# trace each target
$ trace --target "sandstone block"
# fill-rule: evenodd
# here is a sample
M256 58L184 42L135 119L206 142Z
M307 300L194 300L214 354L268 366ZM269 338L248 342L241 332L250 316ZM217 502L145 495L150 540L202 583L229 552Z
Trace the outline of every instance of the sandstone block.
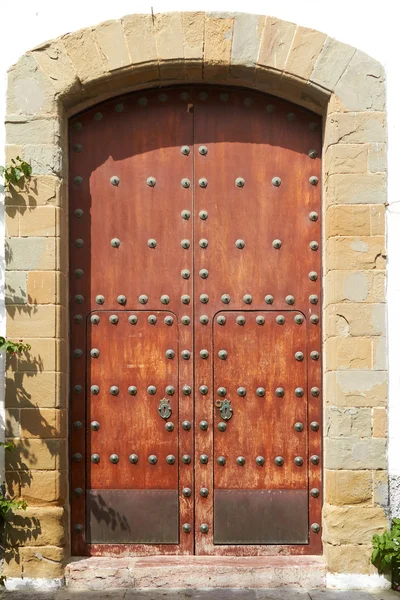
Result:
M24 310L16 310L15 305L9 305L7 308L7 333L12 338L32 337L39 338L49 338L59 336L59 323L61 319L61 307L57 307L53 305L45 306L26 306Z
M6 471L11 471L13 477L16 471L26 471L31 469L38 470L61 470L66 468L66 440L58 439L50 439L44 440L36 439L22 440L14 438L9 439L17 446L13 452L6 452L5 459Z
M211 14L206 14L205 21L204 65L204 77L207 78L215 76L223 77L227 77L229 73L230 61L234 22L233 16L220 16Z
M65 408L66 404L67 388L67 378L64 373L40 371L33 372L11 372L7 373L6 384L6 407L31 408Z
M288 55L296 29L296 24L280 20L273 17L266 17L261 40L258 62L262 66L280 71L283 71L286 64Z
M370 302L381 303L385 301L385 296L386 282L385 271L380 270L372 271L362 271L334 270L327 273L324 279L325 291L325 306L331 303L342 302Z
M34 176L30 178L29 184L26 188L12 187L8 189L5 198L5 205L17 207L56 206L60 205L61 196L60 181L58 178L45 176Z
M370 207L363 205L338 205L334 206L330 206L327 211L325 217L325 233L326 237L343 236L355 235L362 236L369 236L371 232L370 221Z
M56 270L58 263L58 249L57 238L32 237L28 238L19 238L15 237L6 239L6 259L7 269L16 271L37 270Z
M386 207L382 205L371 205L370 208L371 235L385 235L386 229Z
M156 15L154 25L159 66L161 78L179 79L184 77L184 66L183 31L181 13L177 12Z
M333 113L328 116L328 121L326 131L327 132L325 141L326 147L332 144L353 144L376 143L382 143L386 142L386 114L383 112L357 112L355 113Z
M316 60L314 68L310 77L311 81L330 90L334 89L338 81L344 72L355 52L355 49L332 38L328 37L325 42L321 52Z
M330 371L353 369L370 369L372 366L372 342L370 338L364 337L355 337L331 337L326 340L325 347L326 369Z
M20 437L20 410L13 408L7 408L5 411L5 437L17 438Z
M341 471L326 470L325 475L325 500L328 504L337 505L371 504L373 489L373 471L367 471L339 470Z
M40 371L56 371L67 372L67 366L66 355L67 349L65 340L56 338L24 338L24 342L28 343L32 346L27 356L23 355L17 357L17 368L19 372L33 373L36 374Z
M20 497L28 502L28 506L44 506L50 504L57 504L61 505L68 501L67 483L68 479L68 475L66 471L46 471L32 470L30 473L30 481L25 483L22 476Z
M2 576L9 578L22 578L23 570L22 563L19 548L7 548L4 552L4 561L2 567Z
M352 269L356 270L371 269L384 269L386 261L385 236L360 236L356 237L350 236L344 237L332 237L327 240L326 251L326 268L329 272L330 269L347 270Z
M323 512L324 516L323 540L331 544L350 544L354 543L363 544L371 544L372 535L376 533L381 534L388 525L388 519L381 507L361 507L357 506L353 507L336 507L325 503Z
M65 510L61 507L54 506L50 507L28 507L26 511L15 511L6 529L7 539L11 545L28 546L46 546L50 545L61 546L65 543L65 535L66 517Z
M388 471L373 471L373 500L374 504L384 507L388 507L389 503L389 492Z
M335 93L339 98L344 112L359 111L381 111L385 110L385 75L383 67L381 64L361 51L357 50L351 60L347 68L335 87Z
M369 144L368 151L368 168L369 172L374 173L387 171L387 159L386 144L382 143L375 143Z
M47 175L61 177L64 175L63 166L65 171L65 160L63 163L63 155L62 150L58 145L30 144L24 145L23 155L23 159L32 166L33 175Z
M130 64L130 59L123 29L121 21L111 20L102 23L96 26L93 31L94 36L104 61L106 70L111 71L125 67Z
M180 14L182 18L183 44L185 63L186 77L189 79L202 76L203 60L204 30L204 24L205 16L204 12L184 12Z
M5 292L5 304L17 304L21 305L27 303L27 273L22 271L6 271Z
M385 335L386 331L386 304L341 303L339 304L331 304L326 309L325 334L327 337L336 336L342 337L353 336L366 336Z
M320 54L327 38L326 34L310 29L298 26L296 30L286 64L285 71L290 74L303 79L309 79L313 70L318 57Z
M379 337L373 338L372 343L372 368L379 371L381 370L385 371L387 368L387 339L384 335Z
M330 176L336 174L358 174L356 173L366 174L368 169L368 146L361 144L335 144L328 147L325 153L325 173Z
M42 546L39 548L29 547L30 546L21 548L21 558L23 566L24 577L44 578L49 579L63 577L64 563L66 556L66 551L64 548L55 546Z
M379 438L387 438L387 431L388 427L387 420L387 409L382 407L375 407L372 411L373 436Z
M338 204L384 204L387 199L387 179L385 173L365 174L354 174L346 173L344 174L334 174L329 177L326 183L326 199L327 205Z
M57 94L65 95L78 89L79 83L76 71L73 64L68 55L65 48L59 39L42 44L32 50L32 55L40 66L41 70L45 73L50 80Z
M42 439L53 438L61 438L66 437L66 411L58 409L24 408L20 410L20 438L38 438Z
M39 115L52 114L57 112L55 96L55 90L50 80L41 70L32 53L27 53L20 58L16 64L11 67L8 73L7 110L7 115Z
M333 371L325 374L325 397L326 401L329 405L345 407L382 407L387 405L387 373L383 371L374 371L358 370L357 369L346 371Z
M106 72L99 50L96 44L92 30L89 27L61 37L61 43L63 44L81 83L86 84L90 83L104 76Z
M129 52L131 60L131 64L136 65L136 68L147 65L153 65L154 70L159 73L158 65L156 41L154 33L153 24L151 15L130 15L123 18L122 23L126 38Z
M62 273L54 271L31 271L27 273L27 283L26 281L28 298L30 304L64 304L66 301L66 277Z
M20 236L29 237L29 236L44 237L56 237L60 236L60 209L52 206L47 206L45 207L37 207L30 210L28 209L20 220Z
M56 116L55 118L43 119L27 120L23 122L19 119L15 121L10 119L6 121L6 138L8 144L13 145L42 144L58 144L60 137L60 121Z
M19 228L20 212L19 208L15 207L6 206L5 211L5 235L8 237L19 237Z
M372 545L366 544L362 544L334 545L325 543L324 548L324 553L329 572L334 573L372 574L377 571L371 564L370 560L372 549Z
M371 437L372 432L371 409L367 408L354 408L328 407L326 415L326 435L331 438L340 437L349 437L353 436L358 438Z
M372 469L387 469L386 440L381 438L369 438L359 439L351 437L352 438L326 438L325 443L325 468L335 470L339 469L344 470L355 469L359 470Z
M234 24L231 57L231 65L230 72L233 77L242 77L251 81L253 80L255 67L259 52L260 42L264 24L265 17L257 15L243 13L239 13L235 15Z

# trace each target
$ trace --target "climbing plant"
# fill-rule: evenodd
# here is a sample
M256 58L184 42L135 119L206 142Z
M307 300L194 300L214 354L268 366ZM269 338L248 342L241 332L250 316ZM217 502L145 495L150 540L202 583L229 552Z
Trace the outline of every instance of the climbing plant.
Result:
M9 167L0 166L0 176L3 176L5 184L5 187L18 184L22 178L29 179L32 173L32 168L30 164L25 161L19 156L15 158L11 159L11 163Z
M400 590L400 519L397 518L392 520L392 528L383 532L382 535L374 534L372 538L373 548L371 559L372 564L378 568L382 572L392 572L392 584L393 589Z

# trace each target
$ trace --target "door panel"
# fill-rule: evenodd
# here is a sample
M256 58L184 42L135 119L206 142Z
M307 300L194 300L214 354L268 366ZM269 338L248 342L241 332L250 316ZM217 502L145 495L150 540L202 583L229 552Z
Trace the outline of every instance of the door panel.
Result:
M282 100L246 90L194 87L140 92L106 102L71 119L70 146L71 453L73 553L79 555L185 553L236 555L321 552L319 527L321 507L321 465L320 254L319 185L321 145L320 117Z

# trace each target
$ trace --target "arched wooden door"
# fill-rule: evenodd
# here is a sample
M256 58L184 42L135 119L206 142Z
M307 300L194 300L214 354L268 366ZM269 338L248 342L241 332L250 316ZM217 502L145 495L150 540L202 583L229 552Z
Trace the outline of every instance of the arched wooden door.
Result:
M182 553L248 555L279 553L316 553L320 552L321 470L321 406L320 309L321 305L320 192L321 118L285 101L246 90L193 87L141 92L109 101L72 119L70 133L70 212L72 529L74 554L173 554Z

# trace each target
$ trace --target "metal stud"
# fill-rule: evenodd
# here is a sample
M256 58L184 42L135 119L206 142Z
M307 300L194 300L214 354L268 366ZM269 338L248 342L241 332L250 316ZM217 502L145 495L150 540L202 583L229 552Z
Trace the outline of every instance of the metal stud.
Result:
M185 145L181 147L181 153L186 156L190 154L190 147Z
M165 389L166 394L171 396L174 395L175 391L175 390L174 386L171 385L167 385Z
M320 525L316 523L314 523L311 525L311 529L313 533L319 533L321 528L320 529Z
M184 269L181 271L181 275L183 279L189 279L190 277L190 271L188 269Z
M278 315L276 318L276 323L280 325L283 325L285 322L285 317L282 315Z
M97 121L101 121L103 118L103 114L100 112L96 112L94 115L94 119Z
M301 352L299 351L295 353L295 359L298 361L303 361L304 357L304 354Z
M82 248L84 245L84 240L79 238L75 240L75 246L78 248Z
M261 387L258 387L256 390L256 392L257 396L262 397L264 397L266 392L265 388Z
M144 294L140 295L138 299L139 301L139 303L143 304L147 304L148 300L148 296Z
M102 295L97 295L95 299L96 303L100 305L103 305L105 302L105 297Z
M74 489L74 495L78 497L82 496L83 494L83 489L78 487Z
M311 391L311 395L315 397L318 397L320 394L320 389L317 387L312 387L310 391Z
M218 357L222 360L226 360L228 355L227 351L225 350L220 350L218 353Z
M295 114L291 112L287 114L287 120L291 122L294 122L296 118Z
M294 391L296 397L303 397L304 395L304 389L301 387L296 387Z
M151 248L155 248L157 245L157 241L154 239L149 239L147 243L150 249Z
M79 358L82 357L83 353L84 352L80 349L74 349L73 354L75 358Z
M318 315L311 315L310 320L312 324L318 324L319 320L319 319Z
M187 239L183 239L181 242L181 247L185 249L188 249L190 246L190 241Z
M172 325L174 321L173 317L168 315L164 318L164 322L166 325L170 326Z
M75 176L73 182L74 180L74 184L79 186L80 185L83 183L83 177L79 176Z
M201 294L200 296L200 300L203 304L207 304L209 300L209 296L206 294Z
M236 323L241 326L243 326L246 322L246 318L243 316L238 316L236 319Z
M170 454L171 455L167 455L166 460L167 464L171 465L175 464L175 462L176 460L174 455Z
M284 389L282 387L278 387L277 389L276 387L275 393L277 397L283 397L284 395Z
M157 320L157 317L154 315L149 315L147 319L149 324L156 324Z
M79 430L82 429L83 425L84 424L80 421L75 421L73 424L73 426L75 430Z
M304 316L300 314L296 314L298 315L295 315L294 320L296 324L302 324L304 321Z
M184 523L182 527L183 532L187 534L191 532L191 525L188 523Z
M139 459L139 457L135 454L131 454L129 457L129 462L132 464L137 464Z
M191 463L191 459L190 455L186 454L185 453L182 457L182 462L185 464L189 464Z
M120 245L120 240L117 238L113 238L111 241L111 246L115 248L118 248Z
M299 422L296 422L294 425L294 427L295 431L300 432L302 432L304 430L304 426L303 423Z
M167 295L162 295L160 298L161 303L165 305L169 304L170 300L169 296ZM140 302L140 297L139 300Z
M99 386L97 385L92 385L90 388L91 393L94 395L98 395L100 390Z
M97 431L100 429L100 425L99 422L95 421L92 421L90 427L91 425L91 430L96 431Z
M311 159L315 159L317 156L317 150L313 149L310 149L308 153L308 155Z
M84 213L83 210L78 208L74 211L74 215L76 218L80 218L82 217Z
M182 389L183 394L187 396L190 395L192 390L190 386L188 385L184 385Z
M221 297L221 301L225 304L229 304L231 300L231 298L229 294L223 294Z
M229 99L229 95L225 93L221 93L220 96L220 100L224 102L227 102Z
M246 97L243 102L244 106L249 107L253 104L253 99L250 97Z
M235 185L240 188L244 187L245 183L245 182L244 178L240 177L237 177L235 181Z
M199 272L200 277L203 279L207 279L209 274L208 270L206 269L201 269Z
M207 359L209 357L209 353L206 349L202 349L200 352L200 357L203 359Z
M200 420L199 426L200 430L205 431L208 429L208 422L204 420L202 420L201 422Z
M201 239L199 242L200 247L203 248L207 248L208 246L208 240L206 239Z
M227 424L224 422L219 422L217 426L218 430L221 432L225 432L227 428Z
M218 396L223 397L225 397L227 393L227 391L225 387L219 387L217 391L218 395Z
M141 97L137 100L137 104L142 107L146 106L148 103L148 99L145 97Z
M199 321L200 319L200 323L204 325L208 324L209 320L209 317L206 315L201 315Z
M310 495L314 498L318 498L320 494L320 492L318 488L312 488L310 491Z
M74 527L74 531L77 533L82 533L84 529L83 525L81 524L75 524Z
M318 302L318 296L314 294L313 294L309 296L309 302L313 304L317 304Z
M286 296L285 300L288 305L292 305L295 303L295 299L294 296L290 295L289 295L287 296Z
M128 393L133 396L135 396L137 393L137 387L132 385L128 387Z
M257 456L255 461L258 466L263 466L265 464L265 460L264 457L260 456Z
M206 524L202 524L201 523L200 528L201 533L205 534L208 533L209 529L208 525Z
M275 239L272 243L273 248L278 249L280 249L282 245L282 244L281 240L277 239Z
M316 281L318 279L318 275L317 272L313 271L311 271L308 276L311 281Z
M73 318L75 323L78 324L82 323L83 321L83 316L81 315L75 315Z
M200 463L203 464L207 464L208 462L208 455L204 454L201 454L199 458Z
M110 393L115 396L117 396L119 394L119 390L118 386L111 386L110 389Z
M156 455L150 455L148 458L148 462L153 465L155 465L156 464L158 460Z
M319 246L318 242L314 241L311 241L309 245L310 249L314 251L318 250Z
M319 180L317 176L311 176L309 179L309 183L314 186L316 186L317 185Z
M112 324L117 324L119 321L119 317L116 315L111 315L109 318L109 322Z
M135 315L130 315L128 318L128 322L133 325L137 324L138 320L138 317Z
M245 294L243 297L243 301L247 304L251 304L253 299L251 295L249 294Z
M265 323L265 318L262 316L257 316L256 319L257 324L262 325Z
M100 354L100 351L98 349L94 348L92 350L91 348L90 354L92 358L98 358Z
M208 148L206 146L202 145L203 146L199 146L198 151L202 156L207 155L208 151Z
M203 101L206 101L208 98L208 93L206 92L201 92L199 95L199 99Z
M185 315L186 316L182 316L181 321L183 325L187 325L186 326L190 324L191 320L190 321L190 317Z
M187 487L184 487L182 491L182 495L185 497L190 497L191 495L191 489Z
M315 421L314 421L310 423L310 426L311 430L315 432L319 430L319 423Z
M217 459L217 464L221 466L224 466L226 464L226 460L224 456L219 456Z
M156 391L156 387L152 385L151 385L147 387L147 391L149 395L155 395L157 390Z
M167 358L169 359L173 359L175 357L175 353L174 350L170 349L167 349L166 353L165 353Z
M181 92L180 94L180 98L184 101L190 100L189 99L189 93L187 92Z
M83 389L81 385L75 385L73 388L73 390L74 392L79 394L80 393L84 390Z
M206 178L200 178L198 182L199 186L202 188L206 188L208 184L208 182Z
M112 176L110 179L110 183L114 186L118 186L120 182L120 180L118 176Z
M188 431L191 429L191 425L190 421L186 420L185 419L182 423L182 426L183 430Z
M183 210L181 213L181 217L185 220L189 220L190 218L190 211L186 210Z
M303 462L303 458L299 456L297 456L296 458L295 456L294 462L296 465L297 466L302 466L304 461Z
M118 103L117 105L116 103L115 110L116 112L120 113L124 111L124 105L122 103Z
M82 269L75 269L74 272L75 278L80 279L83 277L84 273Z
M203 210L202 209L199 213L199 215L200 219L205 220L207 220L208 216L208 215L207 211Z
M189 360L191 356L191 355L190 351L186 350L183 350L181 354L182 358L185 360Z
M235 244L238 249L242 249L245 247L245 243L244 240L240 239L239 239L237 240L236 240Z
M207 488L203 487L202 489L201 487L199 494L200 492L200 496L205 498L208 497L209 493L209 490Z
M72 125L72 126L75 131L81 131L83 129L83 125L82 122L78 121Z
M76 303L78 304L82 304L84 301L84 296L79 294L76 294L74 298Z
M313 211L309 213L309 219L312 221L317 221L318 219L318 213L314 211Z
M245 397L246 395L246 388L242 387L239 387L237 390L237 394L241 397Z
M165 102L169 99L168 98L167 94L163 93L160 93L158 96L159 101L161 102Z
M273 186L278 187L281 185L281 178L277 177L273 177L271 182Z
M224 325L226 322L226 317L222 315L220 315L217 317L217 321L219 325Z
M118 295L117 300L117 302L121 305L125 305L127 300L126 297L127 296L122 295Z
M74 462L79 462L81 461L83 457L81 453L75 453L72 458L73 458Z
M311 359L314 360L318 360L320 355L318 351L312 351L310 354Z
M277 456L274 461L277 466L283 466L284 462L284 460L282 456Z
M244 466L245 462L246 462L244 457L243 456L239 456L238 458L237 456L236 463L240 466Z
M183 178L181 181L181 186L186 189L190 187L190 180L187 178Z
M267 106L266 104L266 109L267 113L272 114L275 110L275 106L272 104L268 104Z
M310 460L311 464L316 465L318 465L320 461L320 459L318 455L312 455L310 458Z
M274 297L271 295L266 295L264 299L266 303L271 305L272 303L273 305Z
M199 388L200 394L205 395L208 393L208 387L205 385L201 385Z
M148 177L146 181L147 185L150 187L154 187L156 184L156 179L153 177Z

